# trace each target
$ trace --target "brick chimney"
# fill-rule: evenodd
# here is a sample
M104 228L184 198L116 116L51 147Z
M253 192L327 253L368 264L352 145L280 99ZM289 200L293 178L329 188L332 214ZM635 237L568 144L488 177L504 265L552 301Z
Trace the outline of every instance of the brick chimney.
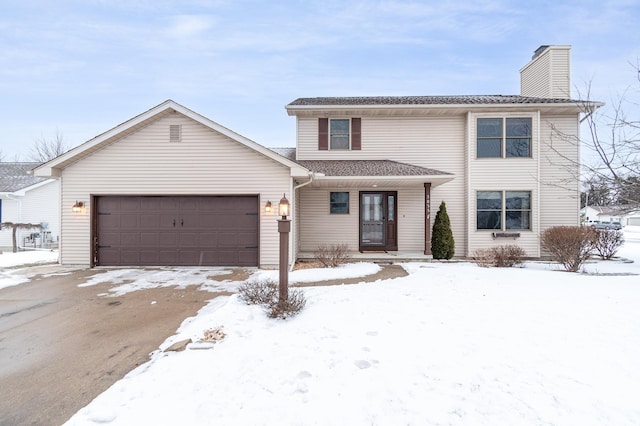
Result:
M544 45L536 49L531 61L520 70L521 80L521 95L531 97L556 98L571 99L570 66L570 54L571 46L567 45Z

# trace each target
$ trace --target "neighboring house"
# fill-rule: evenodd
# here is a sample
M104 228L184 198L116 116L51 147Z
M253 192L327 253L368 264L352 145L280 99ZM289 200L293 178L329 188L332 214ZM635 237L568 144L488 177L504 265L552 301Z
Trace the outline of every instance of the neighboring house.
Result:
M174 102L169 100L35 169L38 176L61 178L62 219L61 260L62 264L111 265L238 265L269 267L278 264L277 204L284 193L292 206L291 261L310 254L321 244L347 244L353 254L371 251L429 257L432 222L441 200L446 202L455 239L457 256L470 256L476 250L501 244L518 244L532 257L541 256L539 233L553 225L579 225L578 147L573 142L578 135L582 103L569 98L569 46L543 46L522 70L522 95L300 98L285 107L297 121L296 148L268 149ZM71 212L77 201L83 203L82 210Z
M42 248L55 246L59 237L59 184L57 180L34 176L31 171L41 163L19 162L0 162L0 222L26 223L39 224L43 225L43 229L20 229L16 230L17 243L19 247L32 248ZM0 232L0 248L4 250L11 249L13 245L12 238L12 228L4 227Z
M622 226L632 225L636 226L640 226L640 212L636 211L631 211L620 206L587 206L581 210L581 214L583 217L585 223L591 223L596 221L605 222L620 222Z

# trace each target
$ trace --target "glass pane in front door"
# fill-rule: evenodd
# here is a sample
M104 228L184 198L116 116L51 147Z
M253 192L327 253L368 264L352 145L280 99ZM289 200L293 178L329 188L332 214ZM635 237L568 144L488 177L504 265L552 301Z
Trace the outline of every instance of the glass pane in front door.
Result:
M383 194L379 193L372 194L362 194L361 203L361 245L384 245L384 225L383 202Z

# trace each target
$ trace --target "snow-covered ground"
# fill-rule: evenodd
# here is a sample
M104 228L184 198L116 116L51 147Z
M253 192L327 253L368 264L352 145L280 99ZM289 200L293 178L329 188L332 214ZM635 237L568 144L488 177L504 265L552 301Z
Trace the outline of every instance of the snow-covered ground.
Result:
M236 296L216 298L163 343L162 349L183 338L200 339L206 330L222 327L227 336L207 351L194 345L182 352L155 352L149 362L135 369L71 418L68 425L201 424L244 425L397 425L401 424L422 425L640 425L640 228L625 228L626 243L618 255L635 263L591 261L582 274L557 271L556 264L527 263L524 268L499 269L479 267L471 263L411 263L403 265L410 275L404 278L351 285L303 288L308 304L298 316L285 321L268 319L261 307L244 305ZM143 271L130 270L120 279L133 282L113 293L140 290L164 281L207 285L207 274L188 269L152 276ZM317 269L292 272L291 282L335 278L335 274L364 275L375 272L376 265L356 264L337 272ZM117 273L112 271L90 278L86 284L95 283ZM216 285L235 289L239 283L218 281Z
M9 252L4 252L0 253L0 289L31 281L26 275L26 271L21 267L27 265L37 265L57 262L59 255L57 250L35 250L33 251L23 251L15 253ZM8 270L5 268L14 268Z

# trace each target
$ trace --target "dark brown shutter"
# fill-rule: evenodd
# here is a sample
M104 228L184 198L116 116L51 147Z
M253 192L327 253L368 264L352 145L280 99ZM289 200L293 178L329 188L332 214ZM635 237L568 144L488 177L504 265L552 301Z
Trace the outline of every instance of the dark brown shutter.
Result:
M361 150L361 118L351 118L351 150Z
M318 150L328 150L328 137L329 139L328 130L328 118L319 118L318 125Z

